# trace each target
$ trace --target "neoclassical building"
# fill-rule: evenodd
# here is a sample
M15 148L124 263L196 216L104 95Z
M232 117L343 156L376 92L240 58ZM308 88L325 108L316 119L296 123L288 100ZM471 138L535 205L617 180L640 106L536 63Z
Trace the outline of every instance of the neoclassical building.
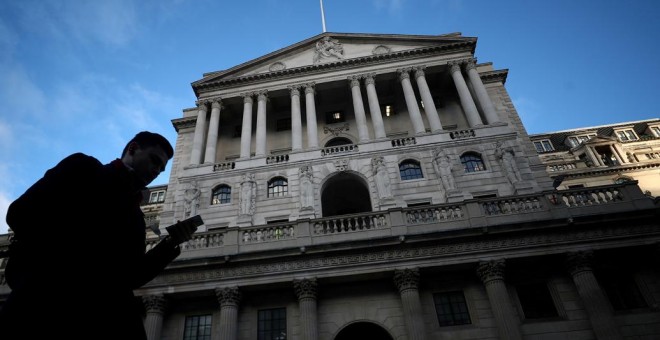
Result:
M475 60L476 38L455 33L438 36L324 33L226 70L208 73L191 84L198 101L172 121L177 137L168 186L152 188L143 209L164 234L166 226L199 213L205 222L175 262L164 273L138 291L146 306L145 323L150 339L212 339L221 340L276 339L315 340L378 339L650 339L660 337L660 295L658 205L632 180L571 188L555 187L504 86L509 71ZM159 237L150 232L149 248ZM0 284L0 297L9 288Z

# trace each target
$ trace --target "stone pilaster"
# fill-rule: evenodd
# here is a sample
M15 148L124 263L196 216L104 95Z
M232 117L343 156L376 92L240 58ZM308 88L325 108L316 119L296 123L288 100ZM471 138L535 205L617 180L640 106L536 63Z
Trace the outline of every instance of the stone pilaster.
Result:
M301 114L300 95L299 86L292 86L288 87L289 91L290 91L291 103L292 112L291 110L292 144L292 151L302 151L302 131Z
M242 95L244 99L244 104L241 134L240 155L241 158L250 158L251 154L252 124L253 93L246 93Z
M600 340L612 340L623 339L613 317L613 312L611 306L597 281L593 271L593 265L594 255L592 251L582 251L578 252L572 252L567 254L566 262L567 268L572 277L580 297L589 316L596 338Z
M421 302L419 295L419 270L416 268L405 268L407 269L395 270L394 275L394 281L399 291L401 297L404 315L408 332L408 338L411 340L421 340L426 339L426 334L422 311Z
M402 88L403 88L404 96L411 120L415 134L421 134L425 132L425 128L423 122L419 108L410 80L410 69L406 68L397 70L401 84Z
M470 127L482 126L483 124L474 101L471 95L461 71L461 62L449 62L450 72L458 92L462 107L466 115Z
M222 106L221 99L214 99L212 102L212 106L211 115L208 132L204 161L206 163L215 163L216 159L216 150L218 139L220 113Z
M424 71L424 67L416 67L414 73L417 84L419 89L420 95L424 104L424 110L426 114L429 124L431 128L432 132L437 132L442 130L442 127L432 96L425 77Z
M257 120L256 129L256 136L255 157L261 157L265 156L266 152L266 114L267 92L266 90L258 92Z
M483 112L489 125L499 122L499 117L492 102L482 81L476 69L475 61L472 59L467 62L466 66L466 70L471 83L473 87Z
M312 277L312 279L293 280L295 293L298 298L301 318L300 322L302 335L300 339L309 340L318 340L317 295L317 291L318 285L316 279Z
M484 262L480 262L477 268L477 274L484 284L491 306L492 311L497 325L500 339L513 340L522 340L519 324L519 320L514 315L514 311L509 296L504 279L505 265L505 261L501 259Z
M206 124L207 106L207 102L203 101L198 101L198 114L196 122L191 153L191 159L190 164L200 164L202 161L202 151L204 148L204 141L206 133Z
M318 148L318 131L316 114L315 101L315 92L314 88L315 84L314 82L305 84L305 93L306 115L307 133L307 137L308 149L314 149Z
M155 295L143 296L142 300L146 310L145 330L147 335L147 340L157 340L161 338L163 320L167 302L164 296L162 295Z
M238 309L241 297L240 291L238 287L227 287L223 288L216 288L215 293L221 308L220 322L220 326L218 330L218 336L213 338L227 340L236 340L238 336Z
M375 138L380 139L386 138L383 120L379 102L377 94L375 87L375 74L367 74L364 78L365 85L366 87L369 106L371 118L373 126Z

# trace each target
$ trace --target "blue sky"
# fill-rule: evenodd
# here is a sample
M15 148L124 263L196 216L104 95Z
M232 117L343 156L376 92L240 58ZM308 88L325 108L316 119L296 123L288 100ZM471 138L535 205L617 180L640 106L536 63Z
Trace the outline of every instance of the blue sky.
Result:
M243 1L200 0L0 0L0 163L0 233L7 233L4 217L8 205L62 158L74 152L85 152L106 163L117 157L128 139L143 129L163 133L174 145L176 134L170 121L181 116L182 109L194 106L195 97L189 83L201 78L202 73L225 69L311 37L322 32L319 0L265 0ZM601 1L383 0L324 0L328 32L415 34L433 35L457 32L478 38L476 56L479 62L493 62L496 69L510 69L506 87L528 131L534 133L660 117L657 100L660 88L660 0ZM168 183L169 169L152 184ZM89 200L97 194L91 187Z

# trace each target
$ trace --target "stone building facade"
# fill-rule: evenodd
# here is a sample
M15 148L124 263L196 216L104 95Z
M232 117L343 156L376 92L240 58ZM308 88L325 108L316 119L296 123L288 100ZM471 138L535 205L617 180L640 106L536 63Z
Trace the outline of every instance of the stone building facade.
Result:
M508 70L475 61L476 39L456 33L436 36L324 33L226 70L208 73L192 84L198 101L172 122L178 134L164 201L149 209L159 212L159 229L198 213L205 221L178 259L153 281L137 291L146 304L145 324L150 339L285 339L310 340L379 339L651 339L660 337L660 296L658 204L642 192L635 181L556 190L504 87ZM154 234L147 247L158 242ZM0 284L0 295L8 288Z

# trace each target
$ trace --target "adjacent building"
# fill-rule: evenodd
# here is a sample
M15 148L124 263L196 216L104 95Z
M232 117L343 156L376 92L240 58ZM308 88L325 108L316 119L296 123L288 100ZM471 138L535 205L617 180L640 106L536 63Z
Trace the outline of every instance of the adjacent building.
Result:
M658 204L636 184L657 195L657 183L630 171L615 178L611 169L658 168L656 163L640 159L647 149L621 142L620 129L628 137L625 127L590 128L584 141L578 132L555 138L555 134L528 136L504 85L509 71L475 59L477 39L456 33L436 36L375 34L324 33L226 70L211 72L191 84L198 101L172 121L177 137L169 185L151 188L143 208L154 231L166 233L164 227L199 213L205 222L175 262L164 273L138 291L146 305L145 325L150 339L286 339L309 340L380 339L650 339L660 337L660 296ZM639 140L653 150L654 122L630 123ZM604 177L579 183L578 170ZM148 248L158 241L151 233ZM0 295L7 293L7 285L0 285Z

